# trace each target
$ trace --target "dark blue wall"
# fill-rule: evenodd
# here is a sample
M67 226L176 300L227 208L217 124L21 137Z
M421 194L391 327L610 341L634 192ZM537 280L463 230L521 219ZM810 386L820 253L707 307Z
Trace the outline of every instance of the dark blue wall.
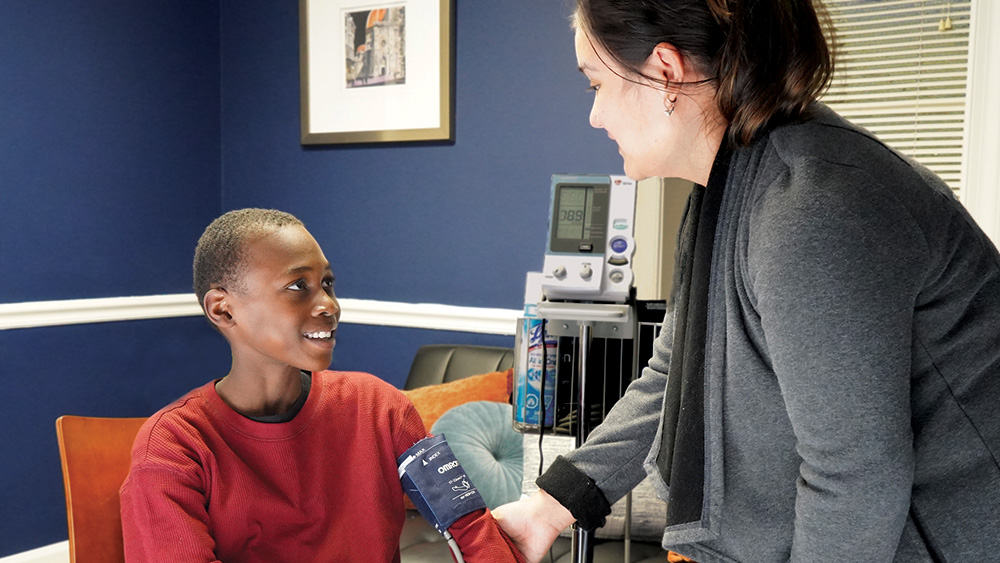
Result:
M457 1L455 140L452 146L300 147L298 11L294 2L224 1L222 32L223 89L223 203L226 208L274 205L302 217L334 265L338 293L347 297L520 309L523 299L525 272L542 267L550 175L557 172L621 173L620 156L604 132L589 128L590 95L576 66L568 0Z
M334 263L340 297L520 309L525 272L541 267L550 174L557 172L617 173L622 166L611 141L587 125L590 100L573 56L569 0L458 1L456 12L456 140L453 144L302 147L299 142L298 3L255 0L125 2L108 0L0 2L0 226L0 303L188 292L193 245L204 226L222 210L248 206L277 207L301 216ZM53 422L59 414L146 416L177 396L228 369L227 345L199 318L186 318L0 331L0 377L10 397L0 415L0 507L5 515L0 531L0 557L66 539L64 503ZM511 346L510 337L344 324L332 367L370 371L400 386L416 347L436 341Z
M0 444L0 508L3 524L0 528L0 557L67 539L65 504L54 422L62 414L94 416L147 416L181 394L213 377L226 374L229 358L224 341L200 317L159 321L139 321L0 331L0 372L3 378L4 409L0 409L0 426L5 434Z
M54 0L42 2L16 0L0 4L0 236L3 266L0 270L0 302L8 302L182 292L190 290L191 248L204 226L220 210L219 42L217 5L201 0L143 2Z
M221 211L220 177L219 4L202 0L135 2L104 0L15 0L0 2L0 265L0 303L133 295L166 294L189 292L192 248L203 227ZM65 508L54 427L55 417L66 413L115 416L146 415L210 376L225 373L229 358L224 342L198 318L0 331L0 377L3 387L0 451L0 556L66 539Z

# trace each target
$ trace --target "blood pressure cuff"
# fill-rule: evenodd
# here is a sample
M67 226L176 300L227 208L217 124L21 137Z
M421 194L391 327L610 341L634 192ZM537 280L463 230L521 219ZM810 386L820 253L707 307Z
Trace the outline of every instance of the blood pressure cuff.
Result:
M457 520L464 515L486 508L485 502L455 457L443 434L438 436L423 439L412 446L397 459L398 470L403 490L409 497L423 517L443 534Z

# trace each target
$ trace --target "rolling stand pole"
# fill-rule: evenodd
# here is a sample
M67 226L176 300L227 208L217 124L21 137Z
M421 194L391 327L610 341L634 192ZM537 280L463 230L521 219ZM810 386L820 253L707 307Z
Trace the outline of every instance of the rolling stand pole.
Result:
M576 439L576 446L579 447L583 445L589 432L589 411L586 401L586 393L588 356L592 334L592 323L588 321L579 321L580 329L578 359L579 384L578 391L578 411ZM592 531L581 529L578 525L574 525L573 534L573 551L572 558L577 563L593 563L594 538Z
M590 364L590 350L595 329L598 338L608 338L611 334L620 339L630 339L634 337L634 320L632 304L567 303L542 301L538 305L537 310L539 317L550 321L558 321L558 336L571 336L570 323L575 321L579 327L578 355L575 374L578 385L575 443L578 448L583 445L591 430L591 422L590 409L587 403L588 364ZM574 523L573 530L571 561L578 563L593 563L595 539L593 531L582 530ZM598 385L603 379L604 373L598 373Z

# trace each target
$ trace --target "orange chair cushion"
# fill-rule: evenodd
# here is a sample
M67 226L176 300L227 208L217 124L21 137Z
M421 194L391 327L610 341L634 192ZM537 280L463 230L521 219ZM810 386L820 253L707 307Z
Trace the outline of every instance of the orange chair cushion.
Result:
M455 406L474 401L490 401L506 403L509 398L508 380L513 370L502 371L473 376L451 382L401 391L412 402L423 421L425 428L428 432L440 416Z

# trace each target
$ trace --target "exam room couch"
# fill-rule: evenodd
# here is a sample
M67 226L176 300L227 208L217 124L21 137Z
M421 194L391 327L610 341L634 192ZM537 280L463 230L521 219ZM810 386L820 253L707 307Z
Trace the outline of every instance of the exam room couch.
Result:
M513 365L513 350L508 348L466 345L425 345L418 350L412 363L403 391L415 405L429 431L446 435L456 454L482 493L488 505L498 505L518 498L521 489L523 454L523 438L511 429L509 399L511 391L509 370ZM407 511L400 542L402 563L440 563L452 560L448 546L439 533L411 507ZM629 563L664 563L668 554L654 541L633 541ZM597 539L593 563L620 563L624 561L624 542L619 539ZM552 548L552 563L573 563L569 538L559 537Z

